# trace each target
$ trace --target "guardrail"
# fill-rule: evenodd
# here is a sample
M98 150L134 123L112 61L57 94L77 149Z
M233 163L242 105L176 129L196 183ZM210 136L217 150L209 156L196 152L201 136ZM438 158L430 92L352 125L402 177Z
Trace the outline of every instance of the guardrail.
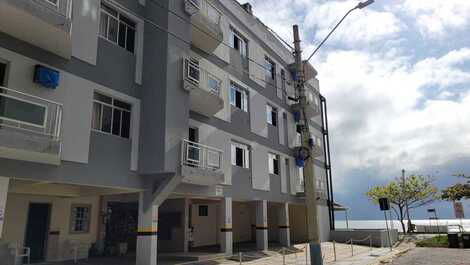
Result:
M210 92L215 95L220 96L220 90L222 82L220 79L208 71L200 67L198 62L191 59L186 58L184 59L185 71L184 78L192 83L196 85L200 88Z
M223 151L216 148L204 145L184 139L183 138L182 145L182 165L200 168L204 169L217 170L221 169L223 162Z
M10 128L35 134L48 137L54 140L60 140L61 136L61 128L63 108L62 104L46 99L8 88L4 87L0 87L0 127Z

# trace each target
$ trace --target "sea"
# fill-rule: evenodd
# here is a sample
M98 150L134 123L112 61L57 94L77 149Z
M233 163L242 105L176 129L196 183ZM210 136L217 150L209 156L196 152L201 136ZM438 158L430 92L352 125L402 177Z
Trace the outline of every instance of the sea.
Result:
M347 222L343 220L335 221L335 228L338 229L385 229L388 224L384 220L349 220L347 225ZM431 219L424 219L420 220L412 220L412 224L418 225L431 226L437 226L460 225L465 227L467 231L470 227L470 219L437 219L439 220ZM396 229L400 232L402 232L402 227L400 222L396 220L392 221L388 221L389 228ZM407 221L405 219L405 226L407 225Z

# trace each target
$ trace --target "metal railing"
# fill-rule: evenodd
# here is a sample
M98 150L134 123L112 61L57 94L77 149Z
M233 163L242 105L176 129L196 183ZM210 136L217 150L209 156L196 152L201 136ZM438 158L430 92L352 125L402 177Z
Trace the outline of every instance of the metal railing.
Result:
M200 67L197 61L186 58L184 60L184 79L196 85L200 88L209 92L215 95L220 96L220 90L222 83L221 79L220 79L211 73L204 69Z
M212 170L218 170L222 168L223 160L223 151L216 148L204 145L194 142L183 139L182 144L182 165Z
M61 127L62 121L63 105L59 103L22 92L4 87L0 87L0 128L9 128L41 136L45 136L54 140L59 141L61 137Z

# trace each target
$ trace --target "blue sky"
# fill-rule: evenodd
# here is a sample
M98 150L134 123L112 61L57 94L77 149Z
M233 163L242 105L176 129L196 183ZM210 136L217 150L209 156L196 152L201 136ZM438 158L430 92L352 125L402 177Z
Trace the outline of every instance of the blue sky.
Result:
M470 0L376 0L375 4L365 9L353 12L322 49L312 60L312 65L318 70L321 90L328 102L335 200L350 207L353 219L378 219L383 218L376 206L371 204L364 195L370 186L384 183L401 174L401 169L405 168L408 173L432 175L436 178L436 185L441 188L460 181L451 175L455 173L470 174L470 36ZM315 47L347 10L356 5L358 0L249 0L253 7L254 14L286 40L292 41L292 24L300 25L304 56L308 56ZM440 216L444 218L453 218L450 202L439 202L429 207L436 207ZM413 213L413 218L427 218L426 207ZM470 202L465 204L466 213L470 217Z

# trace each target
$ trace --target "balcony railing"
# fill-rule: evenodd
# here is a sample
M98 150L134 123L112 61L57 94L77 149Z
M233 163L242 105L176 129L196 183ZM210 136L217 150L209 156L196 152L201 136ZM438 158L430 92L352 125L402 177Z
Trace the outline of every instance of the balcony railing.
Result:
M223 157L223 151L209 146L204 145L194 142L183 139L182 146L182 165L187 166L216 171L222 169Z
M28 132L36 135L48 137L53 140L60 140L61 136L61 127L63 107L62 104L35 96L4 87L0 87L0 128L11 128L16 130Z
M184 78L188 81L202 89L207 91L215 95L219 96L221 87L222 81L214 75L207 71L203 69L199 66L199 62L192 59L184 59Z

